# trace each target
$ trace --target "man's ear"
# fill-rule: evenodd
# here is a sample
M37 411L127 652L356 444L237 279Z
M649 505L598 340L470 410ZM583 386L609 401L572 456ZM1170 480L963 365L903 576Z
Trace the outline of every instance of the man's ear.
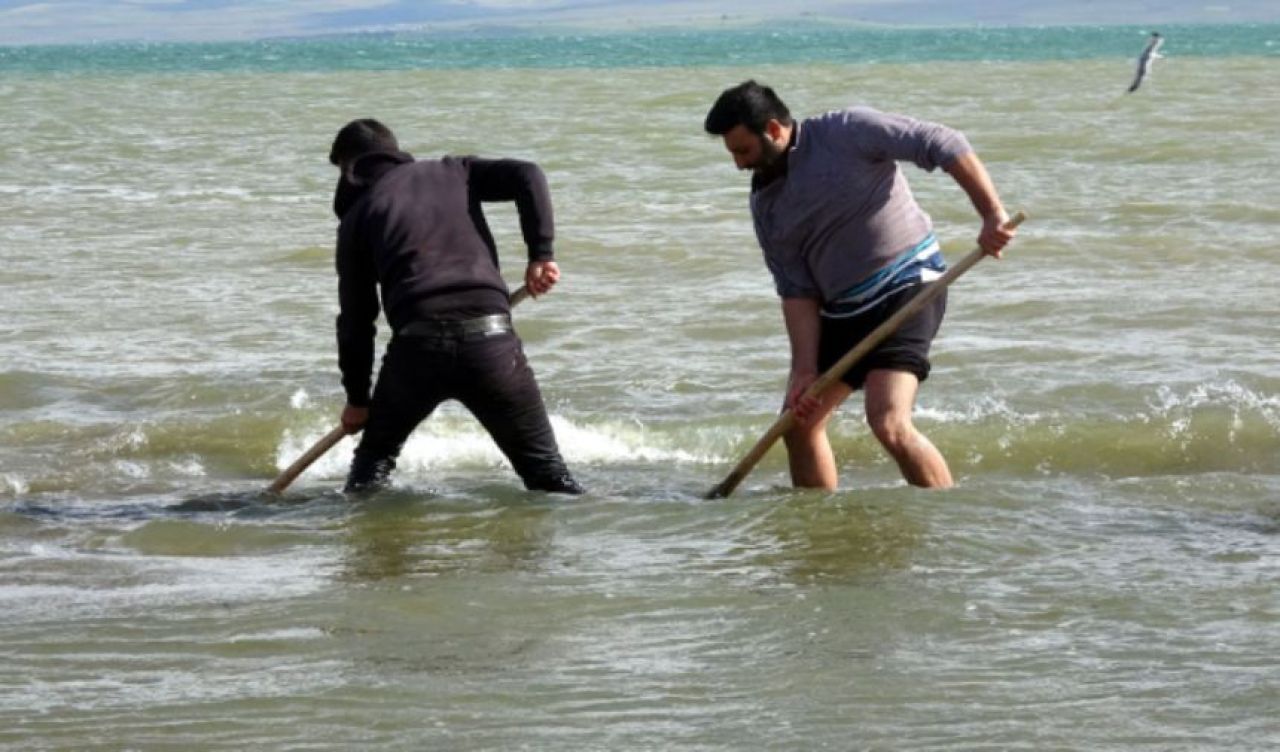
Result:
M764 130L765 135L773 142L780 143L783 139L785 128L779 120L772 118L766 122Z
M362 179L357 176L354 171L354 165L356 160L350 159L342 162L340 166L341 174L344 181L352 186L360 187L363 183Z

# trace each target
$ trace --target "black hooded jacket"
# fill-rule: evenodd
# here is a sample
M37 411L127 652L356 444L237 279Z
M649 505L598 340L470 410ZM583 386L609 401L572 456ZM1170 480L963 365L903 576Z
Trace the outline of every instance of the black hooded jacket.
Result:
M340 219L336 251L340 310L337 320L339 364L349 405L368 405L374 356L375 323L381 306L393 331L413 321L427 318L456 320L509 311L509 291L499 272L497 249L480 204L515 201L530 261L553 260L553 215L546 177L536 164L517 160L456 157L417 161L401 151L365 155L353 167L357 185L340 179L333 206Z

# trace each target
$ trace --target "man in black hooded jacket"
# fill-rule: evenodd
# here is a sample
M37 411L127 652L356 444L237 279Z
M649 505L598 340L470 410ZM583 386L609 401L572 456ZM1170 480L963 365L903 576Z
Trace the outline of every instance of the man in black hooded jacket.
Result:
M561 276L553 254L553 218L548 185L536 164L517 160L464 157L418 160L400 150L393 132L375 119L348 122L336 135L329 158L341 171L333 206L340 220L336 251L340 312L337 319L339 365L347 401L341 421L350 434L364 429L345 487L350 492L385 487L407 436L444 400L457 399L479 419L529 489L565 493L583 493L562 460L534 374L511 326L509 292L499 270L496 245L480 204L515 201L529 257L524 282L533 296L549 292ZM376 320L381 307L393 334L371 395Z

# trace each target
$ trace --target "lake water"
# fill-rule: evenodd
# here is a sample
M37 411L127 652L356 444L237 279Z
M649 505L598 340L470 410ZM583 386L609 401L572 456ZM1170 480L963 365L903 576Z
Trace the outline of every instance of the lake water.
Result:
M1150 80L1126 96L1146 29L878 31L792 29L557 37L360 37L298 42L0 49L0 260L0 748L29 750L274 749L1270 749L1280 733L1280 349L1277 344L1280 208L1280 27L1173 27ZM772 84L800 116L861 102L961 128L986 160L1008 206L1031 215L1003 262L984 261L955 283L917 422L949 459L959 486L937 493L906 487L849 402L832 429L843 485L835 494L789 490L783 452L773 451L730 500L701 500L774 420L788 366L785 333L746 211L747 181L700 123L719 91L750 76ZM344 121L369 115L387 121L416 156L472 153L533 159L547 170L556 204L561 287L514 311L568 461L592 493L574 500L526 493L469 415L449 406L409 442L393 490L353 503L339 493L353 443L344 440L277 499L260 490L335 423L341 406L332 323L336 308L328 142ZM950 178L906 168L952 262L971 250L977 219ZM488 211L513 285L524 268L514 210Z

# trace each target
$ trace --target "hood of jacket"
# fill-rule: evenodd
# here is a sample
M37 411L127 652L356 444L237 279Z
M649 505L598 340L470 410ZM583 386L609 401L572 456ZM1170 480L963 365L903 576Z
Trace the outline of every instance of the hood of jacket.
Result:
M351 170L355 182L349 180L345 172L340 176L334 193L333 208L336 215L339 219L363 196L365 192L385 174L398 166L414 161L413 157L408 153L399 151L389 152L373 152L357 158Z

